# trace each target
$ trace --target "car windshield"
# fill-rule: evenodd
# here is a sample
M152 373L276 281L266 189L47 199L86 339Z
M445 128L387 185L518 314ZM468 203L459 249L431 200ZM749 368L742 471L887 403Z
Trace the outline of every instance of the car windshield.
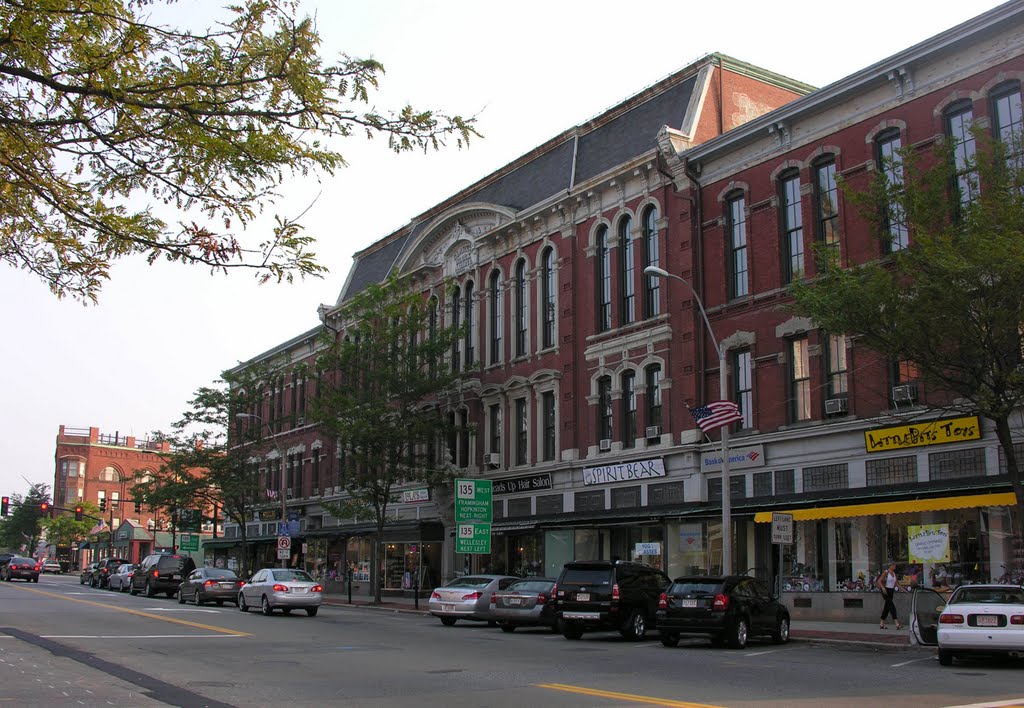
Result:
M508 591L523 592L549 592L555 582L550 581L526 580L515 583L508 588Z
M220 578L233 579L237 577L233 571L222 569L211 568L206 571L207 576L211 578Z
M609 585L611 581L611 572L606 568L567 568L564 573L562 580L563 584L590 585Z
M961 588L950 600L949 604L1024 604L1024 591L1013 588Z
M274 581L288 581L309 582L313 582L312 578L304 571L296 570L276 570L271 572Z
M713 582L686 581L673 583L670 590L670 594L675 595L709 595L717 593L720 588L720 584Z
M484 588L493 581L491 578L468 576L467 577L457 578L444 586L446 587Z

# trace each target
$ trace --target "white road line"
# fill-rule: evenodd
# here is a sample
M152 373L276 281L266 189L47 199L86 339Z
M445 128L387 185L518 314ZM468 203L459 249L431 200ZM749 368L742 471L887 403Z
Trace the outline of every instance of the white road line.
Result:
M741 656L748 657L752 657L761 656L778 652L780 650L767 650L759 652L746 653Z
M924 661L934 661L935 657L932 655L929 656L915 659L904 662L889 665L893 668L898 668L903 667L909 665L913 663Z
M170 607L153 607L151 608L144 608L145 611L158 612L191 612L212 613L217 614L221 611L212 609L199 609Z
M1019 699L994 702L986 702L970 704L965 704L954 706L947 706L943 708L998 708L1004 706L1016 706L1024 703L1024 698L1017 698Z
M39 635L43 638L50 639L141 639L174 638L215 638L226 637L237 638L243 635L227 634L212 634L210 635Z

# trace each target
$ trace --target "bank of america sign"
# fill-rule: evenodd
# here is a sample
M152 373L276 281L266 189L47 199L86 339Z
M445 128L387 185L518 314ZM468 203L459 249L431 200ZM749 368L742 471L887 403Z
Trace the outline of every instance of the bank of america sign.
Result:
M761 467L765 465L765 457L762 444L746 447L729 447L729 458L730 470L755 467ZM702 468L703 472L720 471L722 464L722 455L720 451L710 450L702 454Z

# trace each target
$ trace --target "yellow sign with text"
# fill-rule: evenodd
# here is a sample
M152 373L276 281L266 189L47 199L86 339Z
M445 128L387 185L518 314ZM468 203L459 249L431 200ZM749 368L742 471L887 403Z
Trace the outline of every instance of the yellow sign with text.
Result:
M976 416L928 421L907 425L882 428L866 431L865 436L866 451L869 453L948 443L962 442L981 438L980 419Z

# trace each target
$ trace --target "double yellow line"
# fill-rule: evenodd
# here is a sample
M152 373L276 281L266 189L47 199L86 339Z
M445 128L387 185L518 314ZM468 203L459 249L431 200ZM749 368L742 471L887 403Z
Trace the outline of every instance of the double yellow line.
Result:
M601 690L562 684L533 684L537 687L583 695L620 700L636 703L640 703L677 708L719 708L708 704L704 704L660 698L656 697Z

